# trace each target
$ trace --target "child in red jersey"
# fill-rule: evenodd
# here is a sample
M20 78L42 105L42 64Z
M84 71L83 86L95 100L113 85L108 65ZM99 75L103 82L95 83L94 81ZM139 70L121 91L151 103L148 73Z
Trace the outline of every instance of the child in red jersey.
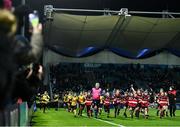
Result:
M113 98L113 105L115 109L114 111L115 119L118 114L119 116L120 111L120 107L121 109L120 105L122 102L121 98L120 91L117 89Z
M127 115L126 112L128 108L128 104L129 96L127 92L126 91L122 99L123 104L125 108L124 113L124 115L127 119Z
M137 106L138 102L137 98L137 94L134 92L135 93L130 93L130 96L128 100L128 105L131 117L132 119L133 117L134 111Z
M107 92L104 100L104 109L107 114L108 119L109 118L110 110L110 103L111 99L110 98L110 94L108 93Z
M87 115L89 118L92 117L92 108L91 110L92 103L93 101L91 96L90 93L88 94L87 95L85 102L86 107Z
M155 100L157 104L157 111L156 115L159 116L159 113L161 109L159 108L161 108L159 102L158 104L158 99L162 92L163 92L165 91L161 88L159 93L156 94L156 96Z
M166 93L165 92L161 92L160 96L158 98L157 102L159 103L160 113L160 118L164 117L165 113L165 112L168 108L169 102L168 96L164 94Z
M142 92L139 88L137 91L133 91L137 93L137 97L136 97L138 101L137 106L135 109L135 115L138 119L139 117L139 115L142 108L141 109L142 96Z
M148 116L148 109L150 96L149 96L147 91L146 90L143 94L141 103L141 107L144 111L144 118L146 118L147 120Z

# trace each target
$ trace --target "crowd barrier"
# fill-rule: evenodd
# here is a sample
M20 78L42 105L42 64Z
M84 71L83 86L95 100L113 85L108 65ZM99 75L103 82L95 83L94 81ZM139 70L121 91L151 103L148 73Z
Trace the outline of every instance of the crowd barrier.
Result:
M0 126L27 126L29 124L32 113L32 109L33 108L29 109L28 108L27 102L23 102L22 104L15 104L8 107L3 111L0 111Z
M176 105L176 109L179 110L180 110L180 103L177 103Z

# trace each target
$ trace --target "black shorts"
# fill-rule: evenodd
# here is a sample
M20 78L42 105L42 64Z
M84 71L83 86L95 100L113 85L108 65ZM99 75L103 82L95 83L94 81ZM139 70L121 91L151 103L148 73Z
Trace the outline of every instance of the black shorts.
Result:
M124 108L124 104L119 103L117 104L112 105L115 107L113 108L123 109Z
M103 108L103 103L100 103L99 106L101 108Z
M100 100L93 100L93 105L99 107L100 103Z
M79 104L79 107L84 108L85 106L85 104Z
M91 105L86 105L87 111L91 110Z
M41 107L47 107L47 104L45 103L41 103Z
M70 107L74 110L76 110L77 109L77 105L73 106Z

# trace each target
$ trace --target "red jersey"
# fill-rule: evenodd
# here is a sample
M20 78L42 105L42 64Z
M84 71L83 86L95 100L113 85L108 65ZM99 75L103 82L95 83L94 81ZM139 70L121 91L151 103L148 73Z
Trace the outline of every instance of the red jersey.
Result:
M138 96L136 97L138 101L138 103L142 103L141 102L143 98L141 94L138 94L140 95L136 95Z
M121 103L121 99L122 99L120 95L119 93L119 95L115 95L113 99L113 104L120 104Z
M123 104L126 106L128 105L129 96L124 96L122 99Z
M148 107L149 105L149 99L150 99L149 95L145 95L142 97L141 106L144 107Z
M138 99L135 97L129 97L128 102L128 106L132 107L136 107L138 103Z
M170 90L169 92L168 90L169 103L172 104L176 104L176 92L177 94L176 90Z
M167 106L168 104L168 97L166 96L159 96L158 98L158 102L160 105L161 106Z
M92 102L92 98L91 97L87 97L85 101L85 105L87 106L91 106L93 101Z
M169 93L167 94L171 94L175 96L176 96L177 91L175 90L171 90L167 92Z
M104 105L107 106L111 105L110 104L110 97L106 97L104 101Z

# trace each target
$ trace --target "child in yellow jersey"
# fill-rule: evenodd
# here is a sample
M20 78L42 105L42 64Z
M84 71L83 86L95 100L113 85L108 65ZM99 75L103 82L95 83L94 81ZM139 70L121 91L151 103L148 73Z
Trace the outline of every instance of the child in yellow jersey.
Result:
M99 109L99 113L101 116L103 106L104 100L104 96L101 95L100 98L100 104Z
M53 104L54 102L55 111L57 111L59 107L59 94L55 93L53 98L54 100L54 101Z
M65 92L65 94L63 98L63 107L66 109L68 106L67 102L68 104L68 96Z
M41 100L41 106L43 109L43 113L45 113L45 109L47 108L47 104L49 103L50 98L46 90L43 95L42 93Z
M73 98L72 96L71 108L73 112L75 117L76 117L76 111L77 107L78 97L77 97L75 92Z
M72 111L71 110L72 97L74 97L70 94L72 93L70 91L67 97L67 102L68 108L68 112Z
M84 110L85 104L85 98L82 92L80 92L80 95L78 97L79 108L79 112L78 115L82 116L82 111Z

